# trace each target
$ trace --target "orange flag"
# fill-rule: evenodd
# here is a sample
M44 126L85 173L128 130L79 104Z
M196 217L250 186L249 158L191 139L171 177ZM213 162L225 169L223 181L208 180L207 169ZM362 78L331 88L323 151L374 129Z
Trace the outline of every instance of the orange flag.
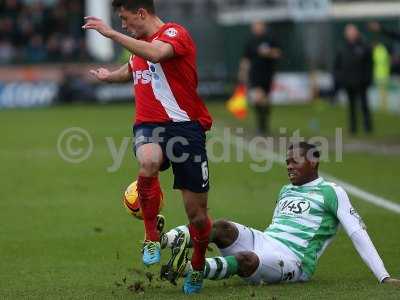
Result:
M226 105L228 110L234 115L237 119L242 120L246 118L248 113L247 98L246 96L247 92L246 86L243 84L239 84L235 89L233 96L228 100Z

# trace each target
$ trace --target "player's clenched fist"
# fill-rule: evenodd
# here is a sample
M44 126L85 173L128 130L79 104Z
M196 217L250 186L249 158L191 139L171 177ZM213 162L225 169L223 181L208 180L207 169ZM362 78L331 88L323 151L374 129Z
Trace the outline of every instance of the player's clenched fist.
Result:
M110 81L111 72L108 70L104 68L100 68L96 70L92 70L91 69L90 74L98 79L98 80L107 82Z
M95 30L97 31L104 36L108 38L110 37L113 32L113 30L111 27L104 23L104 21L99 18L91 16L88 16L84 18L85 22L85 25L81 27L86 30Z

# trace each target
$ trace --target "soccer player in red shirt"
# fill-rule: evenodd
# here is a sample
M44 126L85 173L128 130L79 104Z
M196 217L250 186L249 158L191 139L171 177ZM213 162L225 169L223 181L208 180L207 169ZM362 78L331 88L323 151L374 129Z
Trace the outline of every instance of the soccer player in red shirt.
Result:
M174 188L181 190L187 215L190 223L189 227L193 242L194 250L191 262L193 270L185 279L183 290L188 294L199 292L202 288L205 253L212 224L207 212L207 203L209 187L209 178L208 163L205 145L206 141L205 132L211 128L212 119L204 103L197 94L196 47L187 30L176 23L163 23L155 13L154 0L114 0L113 5L122 20L122 26L131 36L125 35L114 30L97 17L86 17L83 29L94 30L120 44L132 53L129 63L114 71L101 68L90 73L105 82L124 82L133 80L136 100L136 119L134 127L135 141L135 151L140 167L138 182L138 193L144 220L146 235L143 247L143 263L148 266L160 262L160 238L156 228L157 216L160 200L160 185L158 176L159 172L167 169L172 165L174 176Z

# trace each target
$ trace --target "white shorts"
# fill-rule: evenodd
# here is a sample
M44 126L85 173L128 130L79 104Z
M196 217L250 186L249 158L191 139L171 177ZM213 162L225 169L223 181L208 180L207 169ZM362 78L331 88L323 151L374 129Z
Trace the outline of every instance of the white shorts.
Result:
M238 230L239 234L237 240L230 246L220 250L222 256L231 256L239 253L248 251L253 252L258 256L260 263L257 269L253 275L244 279L253 284L291 282L301 282L308 281L308 276L302 272L300 260L282 243L270 237L261 231L250 228L243 225L231 222Z

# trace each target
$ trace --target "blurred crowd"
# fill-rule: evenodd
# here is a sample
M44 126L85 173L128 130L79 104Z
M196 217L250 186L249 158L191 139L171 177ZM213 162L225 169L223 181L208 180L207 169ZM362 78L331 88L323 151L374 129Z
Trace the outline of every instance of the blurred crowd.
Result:
M0 64L19 63L32 63L45 62L87 60L87 54L85 43L84 34L81 28L83 24L84 4L84 0L0 0Z

